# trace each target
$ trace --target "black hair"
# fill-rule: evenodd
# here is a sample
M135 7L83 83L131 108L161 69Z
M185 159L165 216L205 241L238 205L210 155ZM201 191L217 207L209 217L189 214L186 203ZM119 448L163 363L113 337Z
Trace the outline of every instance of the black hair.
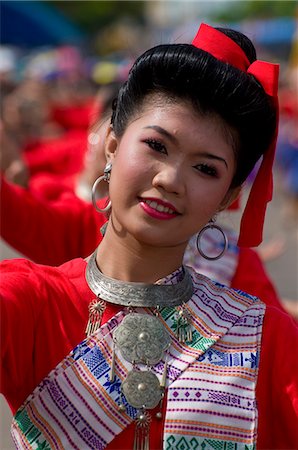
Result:
M234 147L237 164L236 172L233 179L231 187L236 187L241 185L252 170L256 162L266 150L273 137L276 125L276 113L272 101L266 94L259 82L252 76L224 62L218 60L210 54L189 44L171 44L157 46L144 52L135 62L130 71L128 79L120 89L117 101L113 107L112 122L115 134L120 137L124 132L129 122L141 109L145 98L150 94L164 94L169 100L178 99L190 102L196 112L202 114L217 114L235 132ZM232 39L243 49L251 63L256 59L255 48L249 39L241 33L233 30L218 28Z

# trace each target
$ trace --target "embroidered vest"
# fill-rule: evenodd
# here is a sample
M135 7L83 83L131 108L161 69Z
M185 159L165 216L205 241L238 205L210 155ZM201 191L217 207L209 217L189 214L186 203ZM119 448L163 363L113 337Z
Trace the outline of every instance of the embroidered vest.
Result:
M179 343L174 334L176 310L172 308L163 308L161 320L171 336L172 343L168 357L167 404L163 441L163 450L194 449L215 450L250 450L255 448L257 432L257 408L255 394L262 328L265 306L257 299L237 290L232 290L193 272L194 293L187 306L192 317L193 339L191 345ZM126 399L121 394L121 383L132 366L117 353L116 360L116 376L113 382L109 381L112 352L112 333L126 314L121 311L91 336L78 345L36 388L17 412L12 422L12 435L17 448L26 449L103 449L136 418L137 410L126 403L126 412L119 411L119 403ZM164 365L163 360L152 369L161 380ZM150 314L149 310L141 309L138 311Z

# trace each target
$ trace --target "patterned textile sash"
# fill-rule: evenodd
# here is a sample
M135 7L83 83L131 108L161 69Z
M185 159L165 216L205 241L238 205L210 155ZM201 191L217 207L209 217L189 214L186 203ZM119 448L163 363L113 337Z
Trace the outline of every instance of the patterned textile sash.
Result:
M227 286L231 286L231 282L234 276L238 264L239 254L239 248L237 244L238 237L234 230L233 230L222 225L221 226L228 239L228 248L220 259L211 261L203 258L197 250L196 245L197 235L193 236L190 240L185 252L183 261L185 265L193 268L197 272L204 275L209 278L217 281ZM205 254L210 255L218 255L223 249L223 240L218 239L213 230L209 229L204 232L201 240L202 248Z
M164 450L193 449L206 449L250 450L255 448L257 425L257 411L255 392L262 326L265 306L257 299L240 292L229 289L193 272L195 293L186 306L193 318L194 335L191 345L182 344L178 342L173 331L176 311L172 308L163 308L161 319L173 339L168 359L167 404L164 433ZM116 353L116 376L113 384L109 380L109 371L111 363L113 331L121 322L126 313L121 311L91 336L78 345L37 387L17 412L12 424L12 435L17 448L28 449L103 449L135 419L137 410L126 403L127 412L119 412L121 383L132 366ZM153 368L156 375L161 378L164 365L163 360ZM141 311L151 314L148 310Z

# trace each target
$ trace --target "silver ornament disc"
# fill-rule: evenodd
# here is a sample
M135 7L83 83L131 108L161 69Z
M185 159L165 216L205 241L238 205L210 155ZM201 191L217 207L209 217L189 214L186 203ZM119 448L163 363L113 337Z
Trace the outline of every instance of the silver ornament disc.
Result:
M153 316L147 314L131 313L126 316L121 323L113 333L114 339L123 357L128 361L135 364L143 363L149 365L155 365L162 359L164 351L168 348L171 340L167 331L159 319Z
M151 409L156 407L160 401L162 396L162 392L159 381L156 375L149 371L139 371L133 370L128 373L126 378L122 384L122 391L125 396L128 403L132 406L136 408L140 408Z

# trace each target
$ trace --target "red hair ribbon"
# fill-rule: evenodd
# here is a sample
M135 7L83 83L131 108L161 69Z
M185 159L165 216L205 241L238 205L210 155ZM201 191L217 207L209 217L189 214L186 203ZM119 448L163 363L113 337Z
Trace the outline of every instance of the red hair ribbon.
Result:
M238 241L238 245L244 247L253 247L257 246L262 242L263 228L267 204L272 199L273 187L273 183L272 170L275 152L278 129L278 85L279 65L257 60L250 64L244 51L233 40L223 33L206 24L201 25L192 43L196 47L202 49L221 61L226 62L243 71L254 76L262 86L268 96L272 97L276 109L277 123L275 133L271 143L264 155L259 169L250 192L248 200L241 219L240 232Z

